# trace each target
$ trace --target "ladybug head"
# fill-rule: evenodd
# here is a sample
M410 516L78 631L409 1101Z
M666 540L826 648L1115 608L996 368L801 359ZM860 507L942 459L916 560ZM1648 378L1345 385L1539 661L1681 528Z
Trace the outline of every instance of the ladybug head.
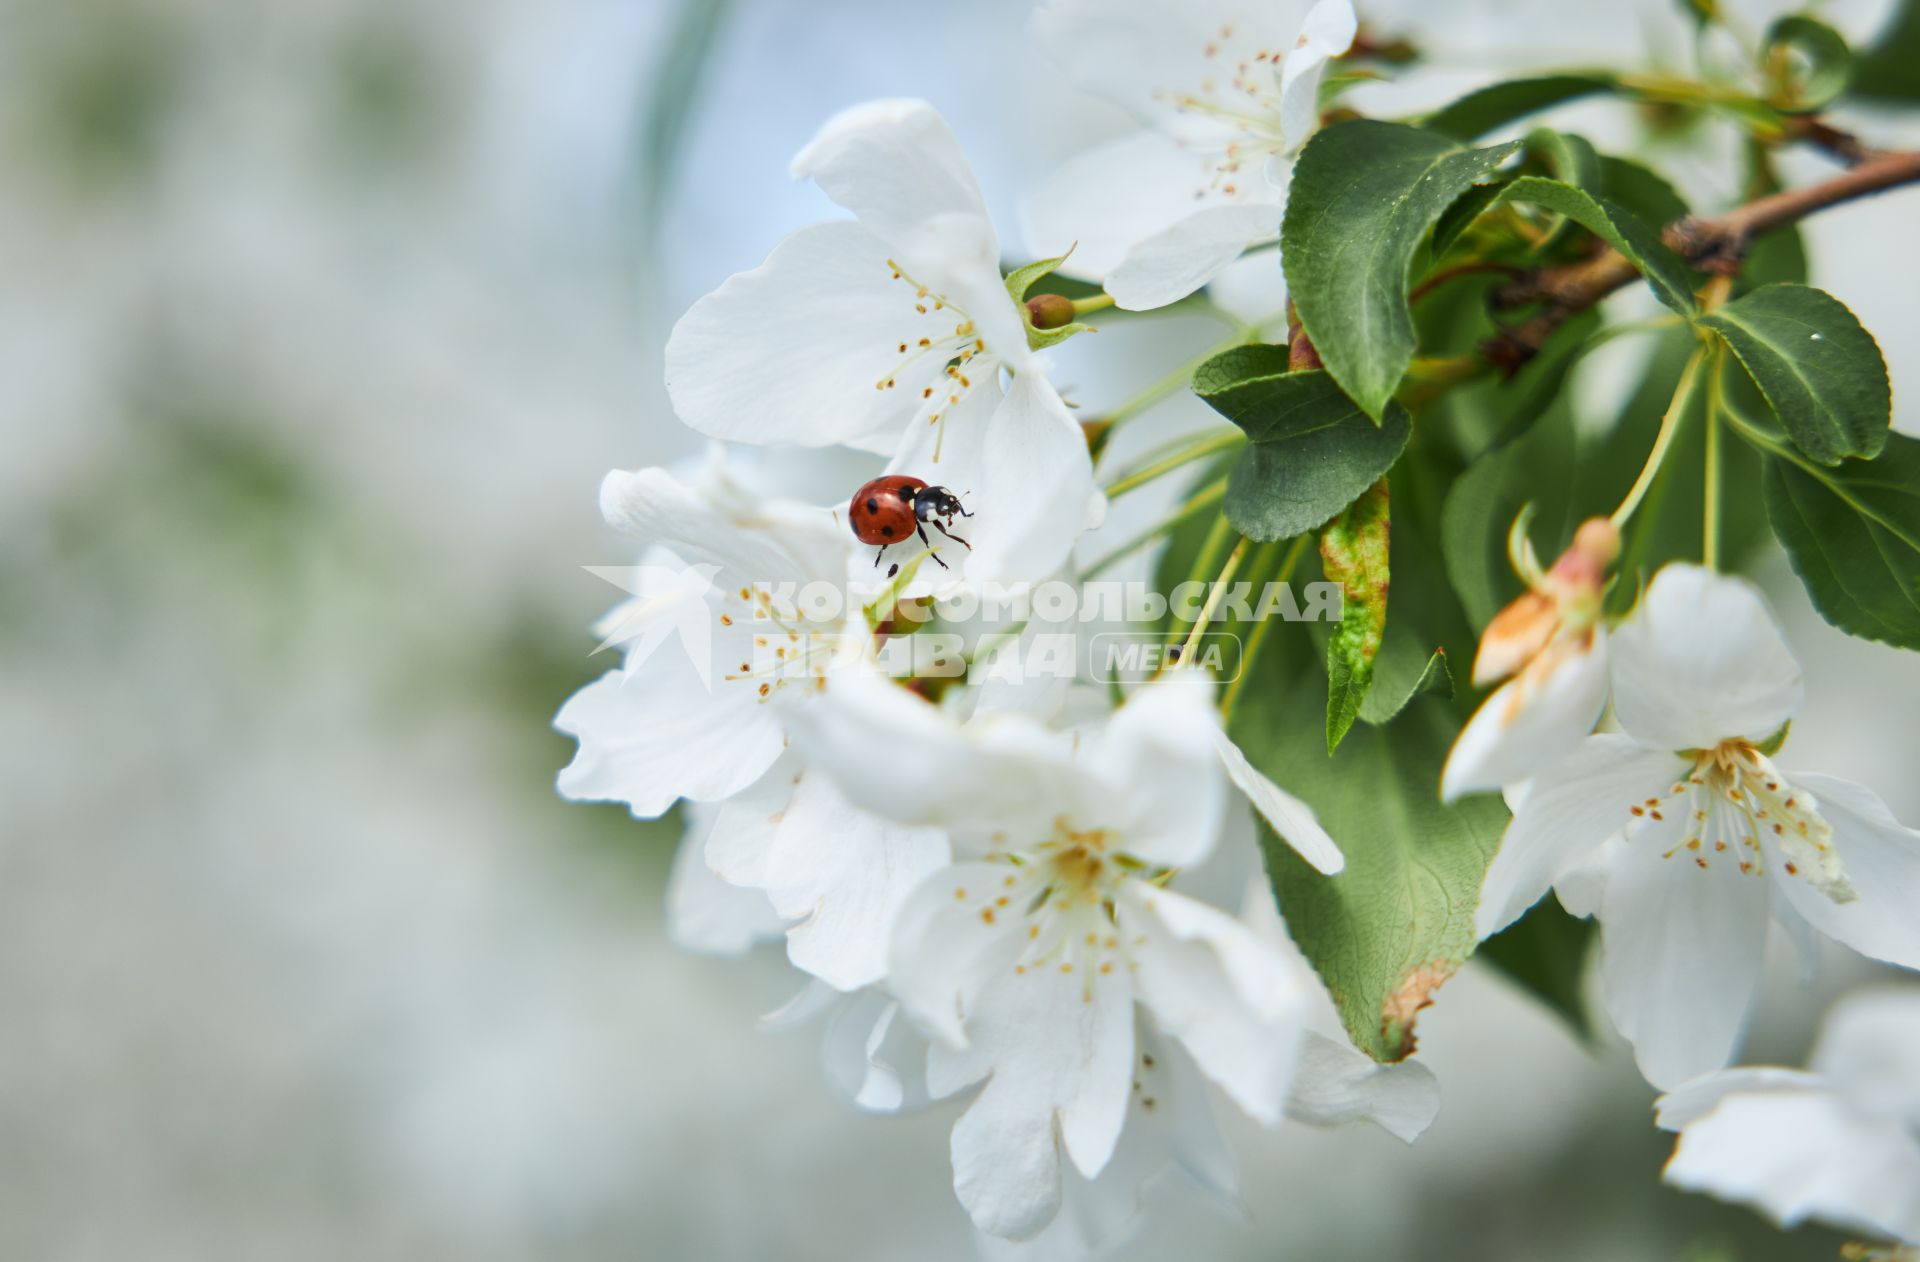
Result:
M915 517L923 522L937 515L950 520L956 515L966 517L972 516L961 504L959 498L946 488L939 486L928 486L919 490L914 497Z

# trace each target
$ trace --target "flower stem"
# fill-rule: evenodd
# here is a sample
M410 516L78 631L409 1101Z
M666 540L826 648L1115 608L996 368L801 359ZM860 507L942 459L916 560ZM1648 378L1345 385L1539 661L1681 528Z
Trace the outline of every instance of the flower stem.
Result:
M1224 690L1220 703L1223 724L1230 719L1233 709L1250 673L1252 665L1275 619L1268 618L1256 621L1242 651L1239 672ZM1295 538L1274 575L1268 582L1285 583L1289 581L1303 554L1312 534L1304 533ZM1277 543L1266 547L1277 547Z
M1115 304L1115 299L1110 294L1102 293L1088 297L1073 300L1072 304L1075 317L1102 310L1111 307Z
M1237 429L1220 431L1209 435L1171 454L1117 480L1105 490L1109 498L1117 498L1187 464L1238 446L1245 441L1244 434Z
M1194 359L1171 371L1119 405L1104 417L1107 434L1124 421L1132 418L1189 384L1199 367L1223 352L1249 343L1256 339L1256 330L1235 320L1236 330L1231 338L1212 347Z
M1081 571L1082 578L1091 578L1148 544L1213 506L1224 498L1227 483L1224 477L1205 487L1173 512L1135 536L1096 559Z
M1233 576L1250 544L1250 540L1241 535L1230 553L1218 576L1211 585L1206 602L1182 646L1177 660L1182 663L1188 661L1227 590ZM1219 519L1223 524L1226 520L1224 515Z
M1636 481L1610 519L1615 528L1624 527L1652 484L1662 464L1694 393L1705 351L1703 347L1695 350L1686 363L1675 392L1663 418L1652 449Z
M1718 571L1719 566L1719 551L1721 484L1720 446L1722 425L1724 352L1716 349L1708 369L1708 397L1705 420L1705 464L1703 495L1702 558L1705 568Z

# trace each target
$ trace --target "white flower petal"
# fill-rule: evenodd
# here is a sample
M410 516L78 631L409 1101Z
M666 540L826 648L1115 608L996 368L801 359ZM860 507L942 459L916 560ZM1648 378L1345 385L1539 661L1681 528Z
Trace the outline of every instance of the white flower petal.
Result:
M1281 838L1319 872L1333 876L1344 869L1345 859L1338 846L1320 825L1310 806L1282 789L1253 766L1225 732L1216 728L1213 735L1216 749L1230 779Z
M1920 1144L1894 1120L1864 1116L1830 1093L1795 1092L1733 1096L1685 1128L1663 1177L1672 1185L1755 1206L1788 1228L1813 1217L1841 1228L1920 1243Z
M1671 1088L1726 1065L1740 1037L1760 978L1769 915L1768 886L1764 880L1741 873L1736 862L1720 857L1703 870L1683 847L1671 858L1663 857L1684 840L1686 820L1671 817L1635 833L1620 850L1601 910L1604 993L1613 1024L1633 1045L1642 1074L1656 1087Z
M836 524L828 510L788 503L728 504L679 480L668 470L655 467L633 471L613 470L603 479L599 494L600 509L609 524L649 545L663 545L683 561L719 567L713 583L723 589L738 584L797 582L841 576L852 535Z
M889 987L916 1022L950 1047L969 1048L968 1020L992 992L1017 975L1013 969L1026 940L1012 915L984 921L968 894L1000 889L1008 866L989 862L962 862L940 870L928 877L906 900L896 918L890 953ZM952 1081L977 1081L977 1075Z
M803 777L800 761L790 752L783 753L755 783L702 811L709 817L704 851L706 862L723 881L764 893L768 884L768 864L780 825Z
M1187 1054L1154 1031L1149 1020L1136 1023L1137 1055L1127 1119L1113 1157L1097 1178L1089 1181L1070 1168L1064 1171L1061 1207L1053 1222L1035 1238L1017 1243L981 1236L982 1255L997 1262L1077 1262L1108 1253L1133 1236L1142 1222L1142 1207L1153 1185L1176 1168L1229 1209L1239 1209L1233 1154L1215 1126L1205 1084Z
M1288 1117L1314 1125L1331 1126L1357 1121L1370 1121L1406 1143L1412 1143L1429 1127L1440 1107L1439 1082L1425 1065L1413 1060L1392 1065L1380 1064L1345 1042L1310 1031L1306 1034L1285 1111Z
M1853 992L1838 1002L1827 1016L1811 1062L1814 1069L1842 1087L1844 1093L1864 1107L1903 1118L1920 1129L1920 1063L1914 1052L1920 1045L1920 991L1910 986L1890 986Z
M966 1021L971 1039L967 1057L992 1068L985 1087L953 1129L951 1144L956 1193L978 1228L993 1235L1022 1240L1044 1228L1059 1208L1060 1176L1054 1125L1076 1168L1089 1179L1098 1175L1112 1154L1125 1119L1133 1058L1133 1015L1130 989L1123 972L1105 975L1043 967L1016 976L1009 968L1001 983L982 994Z
M1173 671L1135 690L1101 730L1083 740L1075 780L1059 787L1073 797L1067 809L1076 827L1111 827L1118 834L1114 844L1136 859L1172 867L1185 867L1201 862L1214 847L1224 817L1226 789L1215 747L1219 732L1212 681L1197 671Z
M580 742L574 758L559 774L557 785L562 795L574 800L625 802L637 817L656 817L682 797L699 802L727 798L756 781L780 754L784 739L779 726L749 692L719 687L710 693L696 669L675 649L662 649L637 674L613 670L571 696L554 719L555 728Z
M1218 910L1173 892L1135 880L1124 883L1116 902L1120 935L1131 942L1140 997L1163 1030L1190 1051L1202 1072L1256 1119L1273 1126L1282 1114L1307 1015L1310 988L1286 958L1266 944L1253 929Z
M896 1001L878 989L868 988L842 998L829 1023L822 1046L823 1063L829 1082L854 1106L866 1112L894 1113L921 1107L928 1101L923 1072L927 1047L901 1015Z
M1663 1094L1655 1102L1657 1126L1668 1131L1679 1131L1711 1112L1730 1096L1789 1091L1823 1090L1827 1084L1821 1076L1798 1070L1768 1067L1741 1067L1712 1073Z
M1350 0L1320 0L1309 11L1293 49L1287 53L1282 67L1280 116L1283 133L1295 148L1306 140L1319 122L1318 92L1328 61L1347 52L1357 32L1357 19Z
M1547 649L1516 677L1500 687L1483 702L1455 740L1442 774L1442 798L1449 803L1468 793L1497 790L1535 774L1571 753L1592 730L1605 708L1609 682L1607 637L1604 629L1596 628L1585 652L1571 640Z
M743 955L757 945L780 937L785 925L762 892L731 885L718 877L705 860L707 820L692 825L676 852L667 887L667 926L669 938L677 948L696 954L733 957Z
M956 215L971 216L985 222L988 217L975 177L949 125L928 102L912 99L881 99L853 106L832 117L792 162L791 172L795 179L811 179L838 204L854 213L863 224L890 241L898 241L929 221Z
M890 247L889 253L911 277L963 310L992 348L1010 363L1021 364L1026 358L1025 322L1002 283L999 244L970 168L945 120L925 101L895 99L859 104L834 117L795 159L792 168L795 178L810 178Z
M1231 82L1245 63L1248 76L1266 76L1262 86L1275 84L1270 59L1293 48L1298 31L1291 23L1298 10L1286 5L1249 4L1244 0L1185 0L1177 5L1158 0L1048 0L1030 19L1034 42L1081 86L1117 102L1146 123L1179 137L1224 146L1240 134L1232 122L1206 109L1182 109L1181 97L1204 97L1222 104L1231 94Z
M1654 578L1638 610L1615 631L1612 655L1615 716L1622 728L1646 746L1674 750L1709 747L1734 736L1758 741L1772 735L1799 709L1803 691L1800 671L1775 621L1751 584L1692 565L1675 563L1665 566Z
M1031 370L1014 379L986 425L980 485L972 487L977 521L970 521L972 549L965 570L971 579L1038 580L1055 573L1067 560L1081 532L1098 525L1104 516L1105 498L1095 487L1085 434L1042 374Z
M910 894L928 875L946 865L949 846L938 829L908 827L853 808L825 774L804 774L778 824L765 868L766 893L781 916L800 921L788 931L788 954L794 965L846 992L881 981L885 975L894 916Z
M1165 231L1207 205L1220 204L1218 196L1196 200L1195 194L1210 180L1203 159L1160 132L1141 129L1076 154L1032 192L1023 205L1026 240L1037 257L1055 257L1073 249L1060 270L1074 276L1101 282L1120 264L1135 245ZM1275 211L1267 231L1276 231L1280 215Z
M952 311L917 311L914 290L893 274L888 243L858 223L838 221L802 228L781 241L760 267L734 275L688 310L675 326L666 349L666 383L676 414L695 430L715 437L751 443L791 443L809 447L846 443L884 452L944 365L926 356L902 368L920 338L938 339L953 333ZM891 377L898 382L892 389L875 387Z
M1045 840L1060 809L1060 784L1075 777L1070 736L1050 732L1025 714L997 712L965 725L874 670L849 668L835 672L824 695L792 711L789 721L794 743L812 765L829 772L853 804L904 824L935 824L973 831L1003 830L1030 833L1022 841Z
M1857 897L1840 903L1809 884L1803 877L1786 875L1784 858L1771 844L1773 839L1763 832L1763 840L1769 844L1769 869L1793 909L1822 933L1863 954L1909 968L1920 968L1920 833L1901 825L1877 796L1864 787L1827 775L1795 774L1791 782L1816 797L1819 811L1833 829L1832 845Z
M1105 288L1121 308L1139 311L1166 306L1195 292L1241 256L1249 245L1277 236L1282 212L1278 195L1242 203L1201 208L1156 234L1139 241L1106 277Z
M1484 939L1514 922L1546 893L1553 883L1631 821L1630 807L1668 788L1674 775L1686 765L1668 753L1646 750L1619 733L1588 737L1572 754L1535 779L1505 833L1483 882L1475 930Z

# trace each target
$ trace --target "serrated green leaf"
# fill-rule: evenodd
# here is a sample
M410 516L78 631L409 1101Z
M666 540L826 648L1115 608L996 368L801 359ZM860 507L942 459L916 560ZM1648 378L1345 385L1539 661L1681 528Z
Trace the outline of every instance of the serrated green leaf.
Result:
M1578 222L1626 256L1667 306L1686 316L1695 311L1691 278L1679 258L1660 239L1659 232L1619 205L1602 200L1561 181L1525 175L1507 185L1493 204L1522 203L1537 205Z
M1617 88L1615 77L1599 72L1588 74L1567 74L1512 80L1476 90L1441 108L1424 120L1425 128L1460 141L1473 140L1508 123L1574 99Z
M1330 374L1369 416L1382 420L1415 351L1414 331L1407 298L1409 273L1415 254L1440 216L1466 189L1491 174L1517 147L1516 143L1472 150L1432 131L1373 120L1353 120L1323 129L1308 143L1295 166L1281 232L1283 270L1301 322Z
M1843 37L1829 25L1799 13L1779 18L1767 32L1761 59L1772 87L1769 103L1782 110L1798 113L1812 112L1827 106L1845 90L1852 72L1852 55Z
M1894 433L1881 454L1870 461L1848 461L1833 469L1813 465L1783 446L1766 447L1764 490L1767 516L1818 611L1831 624L1853 635L1909 649L1920 649L1920 440Z
M1382 478L1325 527L1319 539L1323 573L1328 581L1340 584L1343 592L1342 618L1328 642L1327 665L1329 684L1326 712L1327 753L1333 754L1357 717L1373 681L1375 662L1386 629L1390 574L1389 559L1390 515L1388 485Z
M1717 333L1733 351L1770 404L1796 446L1811 459L1830 466L1848 457L1872 457L1884 448L1891 421L1891 390L1886 367L1876 342L1845 305L1822 290L1785 283L1763 286L1699 318L1699 323Z
M1230 475L1224 506L1229 522L1256 543L1293 537L1324 525L1390 469L1410 436L1411 420L1397 404L1390 405L1383 423L1375 425L1324 371L1287 372L1287 348L1261 345L1236 348L1212 359L1195 374L1194 392L1247 433L1249 439Z
M1474 224L1497 196L1509 177L1497 173L1485 183L1472 186L1457 198L1441 215L1435 224L1432 237L1430 255L1436 261L1446 254Z
M1481 795L1448 808L1440 803L1434 785L1459 721L1450 708L1429 700L1412 705L1392 725L1357 725L1330 759L1314 726L1299 720L1319 707L1319 677L1306 636L1295 636L1290 653L1273 644L1251 665L1255 673L1233 714L1231 735L1254 764L1308 802L1347 856L1346 869L1335 877L1322 876L1262 825L1268 870L1291 934L1327 984L1354 1045L1380 1061L1398 1061L1414 1051L1416 1015L1475 948L1473 922L1478 891L1508 814L1496 795Z

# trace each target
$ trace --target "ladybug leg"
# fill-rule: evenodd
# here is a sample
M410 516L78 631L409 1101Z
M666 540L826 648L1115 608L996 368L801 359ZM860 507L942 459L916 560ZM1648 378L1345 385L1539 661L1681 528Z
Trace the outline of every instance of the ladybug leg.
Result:
M929 551L928 555L944 569L950 569L947 563L941 559L925 532L924 526L916 524L916 531L923 544L927 545Z
M944 536L952 541L960 543L970 551L971 547L969 542L962 538L951 534L947 527L935 519L931 524Z
M879 567L881 558L884 554L888 545L882 544L875 554L874 565L875 569Z

